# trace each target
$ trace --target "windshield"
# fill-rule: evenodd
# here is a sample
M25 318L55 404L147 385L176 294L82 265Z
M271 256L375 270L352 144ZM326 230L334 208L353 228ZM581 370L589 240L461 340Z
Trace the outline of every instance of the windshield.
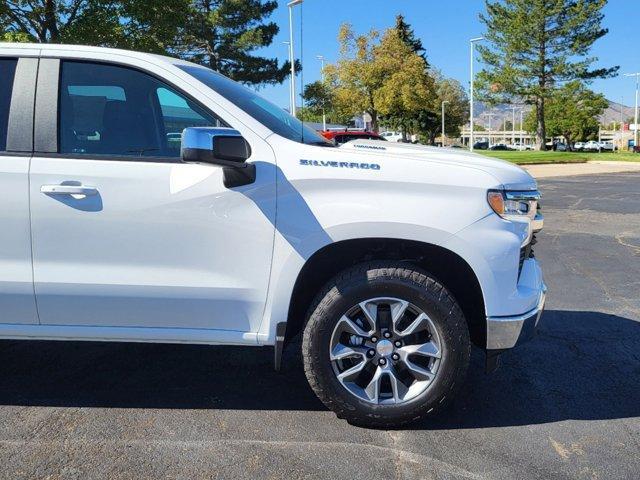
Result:
M200 66L176 65L182 70L206 85L241 109L273 132L288 139L301 143L331 147L333 145L317 132L306 126L299 120L291 115L283 109L265 99L249 89L238 83L212 70Z

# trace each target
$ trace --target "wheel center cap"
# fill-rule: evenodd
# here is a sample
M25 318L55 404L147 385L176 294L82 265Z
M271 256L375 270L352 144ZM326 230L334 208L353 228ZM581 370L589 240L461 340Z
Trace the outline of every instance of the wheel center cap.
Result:
M376 346L376 350L379 355L385 357L389 356L393 353L394 347L393 343L387 339L383 339L378 342Z

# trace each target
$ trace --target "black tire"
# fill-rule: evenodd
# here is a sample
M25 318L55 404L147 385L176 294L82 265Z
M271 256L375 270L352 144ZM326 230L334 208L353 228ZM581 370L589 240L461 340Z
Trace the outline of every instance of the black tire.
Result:
M361 264L343 271L331 280L317 296L309 311L308 318L303 336L302 351L305 373L312 388L321 401L339 417L355 425L380 428L393 428L436 414L454 397L464 381L470 358L470 342L467 324L459 305L445 287L429 274L411 265L394 261ZM442 343L443 357L438 373L430 386L418 396L404 403L393 405L383 405L370 403L353 395L338 381L332 367L329 354L329 347L333 330L342 315L359 302L371 298L392 296L411 302L428 314L437 329Z

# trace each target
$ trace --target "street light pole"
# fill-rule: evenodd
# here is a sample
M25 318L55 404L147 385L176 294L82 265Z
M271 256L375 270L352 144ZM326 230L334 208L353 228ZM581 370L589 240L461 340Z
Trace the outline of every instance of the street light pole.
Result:
M320 55L317 55L316 58L321 61L321 76L323 83L324 81L324 70L325 60L324 56ZM322 113L323 131L327 131L326 118L326 114L325 110L324 99L323 98Z
M476 38L470 39L470 151L473 151L474 137L474 59L475 43L482 41L485 37L478 37Z
M517 108L516 106L512 106L512 145L516 144L515 143L515 126L516 118L515 113Z
M291 66L290 93L290 112L292 116L296 117L295 80L295 71L294 48L293 18L293 7L296 5L301 4L303 0L293 0L288 3L289 13L289 26L290 30L289 49L289 58Z
M520 112L520 145L523 146L523 111L524 111L521 107Z
M488 132L489 144L491 147L492 143L491 131L492 129L492 119L494 115L494 114L490 112L486 112L480 115L490 118L489 119ZM486 129L486 124L485 127Z
M447 104L450 102L445 100L446 101L442 101L442 147L445 147L445 104Z
M638 145L638 135L639 131L638 127L639 113L639 102L640 80L640 72L637 73L625 74L626 77L636 77L635 107L635 111L634 126L635 127L634 134L634 150Z

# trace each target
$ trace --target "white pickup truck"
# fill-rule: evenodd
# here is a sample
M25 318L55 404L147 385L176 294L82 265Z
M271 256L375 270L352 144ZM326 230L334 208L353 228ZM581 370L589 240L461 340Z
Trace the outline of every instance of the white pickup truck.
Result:
M532 336L543 308L546 290L541 270L530 249L542 225L536 182L523 170L512 164L458 151L376 141L356 141L337 148L281 109L248 89L206 68L171 58L118 50L58 45L0 44L0 187L4 195L0 217L0 339L29 339L220 344L273 347L278 368L284 344L301 332L304 367L311 386L323 402L339 416L359 425L396 426L437 412L463 385L472 343L486 350L490 368L499 354Z

